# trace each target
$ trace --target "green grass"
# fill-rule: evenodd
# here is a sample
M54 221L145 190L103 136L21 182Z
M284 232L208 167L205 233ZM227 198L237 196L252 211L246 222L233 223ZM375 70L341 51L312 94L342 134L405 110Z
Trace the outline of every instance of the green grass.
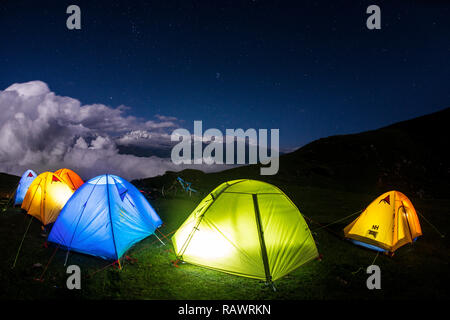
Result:
M367 274L364 269L375 259L376 253L354 245L340 238L342 229L352 218L324 229L315 223L308 222L323 259L309 262L283 278L275 281L276 293L262 281L230 275L188 264L180 264L177 268L171 263L175 259L171 243L164 239L164 247L153 235L134 246L127 254L138 261L125 261L121 271L111 266L101 270L111 262L74 252L69 255L69 264L80 265L83 275L82 290L65 290L66 274L64 264L66 253L53 247L46 248L42 246L45 240L37 220L33 221L26 237L15 269L10 269L30 217L19 209L11 208L0 214L0 256L2 262L0 268L0 299L38 299L42 298L63 299L268 299L366 299L449 298L450 277L448 273L449 247L447 238L443 239L421 218L424 235L416 243L399 248L393 258L382 255L378 256L376 262L382 269L382 290L369 291L366 287ZM366 206L376 195L355 193L292 185L280 186L297 205L303 214L322 224L330 223ZM151 203L165 223L161 230L165 235L177 229L201 199L201 195L189 197L181 193L167 198L159 198ZM444 233L448 234L450 200L421 200L411 199L417 208ZM205 178L200 189L204 194L220 183L216 175L214 179ZM53 258L41 281L34 280L40 276L54 253ZM39 262L43 267L32 267Z

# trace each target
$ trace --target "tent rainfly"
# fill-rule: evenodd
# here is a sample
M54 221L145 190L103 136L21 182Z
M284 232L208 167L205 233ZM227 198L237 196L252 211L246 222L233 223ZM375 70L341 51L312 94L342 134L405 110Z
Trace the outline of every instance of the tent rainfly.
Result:
M390 191L383 194L377 198L362 212L360 216L347 226L344 230L345 237L349 239L356 244L381 252L392 253L400 247L408 243L414 242L418 237L422 235L422 231L417 214L410 200L402 193L398 191Z
M60 176L63 181L74 191L78 189L84 182L83 181L78 174L71 170L66 168L62 168L54 172L59 176Z
M72 189L58 176L51 172L44 172L36 177L30 186L26 194L21 207L27 211L27 213L41 221L43 225L47 225L55 221L61 210L73 193Z
M14 206L17 205L22 204L22 203L27 192L31 184L37 176L37 175L33 170L29 169L24 172L20 180L14 196Z
M318 257L318 252L309 228L299 210L283 192L273 185L259 181L244 179L226 182L220 185L205 197L172 237L173 244L177 258L182 261L236 275L263 280L270 282L280 278L309 261Z

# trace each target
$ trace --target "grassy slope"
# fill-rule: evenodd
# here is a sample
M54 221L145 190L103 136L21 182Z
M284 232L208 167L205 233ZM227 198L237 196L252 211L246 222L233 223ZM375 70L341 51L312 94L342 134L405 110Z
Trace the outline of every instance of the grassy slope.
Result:
M418 157L407 147L400 153L407 156L407 165L398 167L399 157L390 162L384 142L386 136L407 137L397 143L413 140L410 128L411 122L359 135L343 136L320 140L281 158L280 174L272 177L261 177L257 166L242 167L208 175L190 169L179 174L193 183L200 193L191 197L181 193L150 201L165 223L162 232L168 234L180 225L205 194L224 181L240 178L256 178L265 180L279 186L297 205L302 213L316 221L309 224L323 260L310 262L276 282L277 292L273 291L262 282L213 271L183 263L177 268L170 264L174 257L170 243L163 246L152 236L133 247L128 254L139 261L125 263L122 272L112 267L101 270L108 262L82 254L70 254L69 263L80 265L85 276L99 270L96 274L82 280L82 290L75 292L64 289L66 276L64 266L65 252L56 251L42 282L32 280L39 276L56 249L41 247L45 240L37 222L33 222L24 243L16 268L11 270L15 254L28 223L27 216L18 209L10 209L0 214L0 242L2 263L0 267L0 298L35 298L132 299L360 299L449 298L448 286L450 282L448 272L450 252L448 238L442 238L421 218L424 235L416 243L400 248L394 257L378 256L376 261L382 271L382 291L370 291L365 288L366 276L364 268L372 262L377 253L353 245L340 238L341 230L352 218L321 230L316 222L324 224L337 220L364 207L381 191L392 188L406 189L417 210L424 213L443 233L448 234L450 227L448 186L439 164L445 167L448 162L437 152L438 143L425 144L428 154L422 149L423 143L415 138ZM169 173L164 176L133 182L140 187L154 191L169 187L178 174ZM351 160L358 154L357 149L376 143L379 158L364 154L370 161L362 164ZM431 178L413 169L424 166L424 161L431 161ZM394 177L378 184L378 176L395 169ZM14 178L1 176L2 189L13 186ZM417 188L422 181L425 186L424 195ZM343 149L353 152L351 156L343 155ZM432 178L438 182L433 185L426 182ZM435 160L426 159L433 151ZM342 173L348 171L348 179L342 178ZM414 174L410 177L404 175L409 172ZM42 267L32 267L40 262Z
M171 245L162 246L153 236L138 244L130 250L129 255L139 260L135 263L125 262L123 271L110 267L98 272L91 277L83 280L81 292L73 292L63 289L66 277L64 265L65 253L58 249L41 283L32 279L41 276L43 267L32 267L36 263L46 265L56 249L41 247L46 238L41 236L40 225L34 220L25 240L16 268L10 269L18 246L28 223L26 216L16 208L1 214L0 235L2 263L0 268L1 298L19 298L28 299L41 298L138 299L325 299L340 298L345 299L364 298L426 298L449 297L447 286L450 282L448 273L449 253L448 241L439 237L428 224L421 222L425 236L413 245L409 245L398 250L394 258L379 256L376 261L382 268L382 291L370 292L365 287L366 272L359 268L369 265L375 256L374 252L355 246L341 239L332 232L339 233L345 223L329 227L333 232L324 229L316 230L318 225L310 223L319 250L323 255L323 261L312 261L276 282L277 292L272 291L259 281L225 274L182 263L177 269L170 263L174 258ZM371 196L323 189L293 186L288 193L299 205L303 213L322 223L327 223L356 210L371 200ZM177 228L196 205L200 198L181 196L168 199L160 199L152 203L166 224L161 231L168 233ZM427 213L427 217L438 225L442 232L448 233L448 209L450 205L449 200L429 201L419 200L415 202L417 209ZM69 263L80 265L85 276L106 266L109 262L79 254L70 254Z

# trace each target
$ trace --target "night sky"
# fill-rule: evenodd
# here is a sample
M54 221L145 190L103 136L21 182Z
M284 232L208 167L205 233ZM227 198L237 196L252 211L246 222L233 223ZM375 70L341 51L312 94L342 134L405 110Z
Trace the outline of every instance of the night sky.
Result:
M184 120L183 126L192 131L193 120L203 120L204 128L280 128L280 146L289 149L329 135L366 131L442 109L450 105L450 40L450 7L447 1L198 1L17 1L2 1L0 9L0 28L2 32L0 48L0 91L16 82L42 80L58 95L74 97L84 104L100 103L113 107L124 105L131 107L129 114L151 119L156 113ZM80 5L82 15L82 30L69 31L66 27L66 7L71 4ZM371 31L366 28L366 7L375 3L381 7L382 29Z

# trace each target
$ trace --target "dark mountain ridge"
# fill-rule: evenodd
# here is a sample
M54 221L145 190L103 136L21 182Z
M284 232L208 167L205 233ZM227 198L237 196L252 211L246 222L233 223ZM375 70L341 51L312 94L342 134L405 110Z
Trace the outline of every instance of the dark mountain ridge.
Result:
M259 179L280 185L292 184L349 191L376 193L395 189L420 198L448 198L449 192L450 165L447 138L447 127L450 122L450 107L438 112L393 124L382 128L356 134L338 135L320 139L312 142L291 153L280 156L279 172L273 176L260 176L260 165L249 165L234 168L220 172L204 174L195 170L185 170L179 173L169 172L164 176L138 180L140 185L160 186L165 181L171 180L178 175L198 184L210 185L203 180L216 181L210 188L224 181L241 178Z

